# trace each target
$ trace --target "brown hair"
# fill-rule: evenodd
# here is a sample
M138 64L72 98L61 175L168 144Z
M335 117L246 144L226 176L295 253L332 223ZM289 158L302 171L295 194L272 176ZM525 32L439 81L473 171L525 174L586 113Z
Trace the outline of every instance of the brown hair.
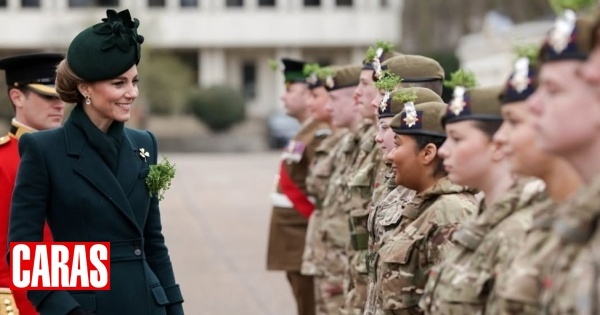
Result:
M60 97L63 102L81 104L84 98L82 94L78 91L78 84L87 82L81 78L74 73L69 66L65 58L57 65L56 76L56 90Z
M494 135L499 129L502 123L502 120L495 121L491 121L473 120L474 124L474 126L488 136L490 140L492 139Z
M408 135L415 141L416 147L416 151L417 153L424 149L429 143L434 144L437 150L442 146L445 141L446 137L441 137L425 135ZM433 176L435 177L439 177L448 176L443 165L443 160L440 156L436 154L434 161Z

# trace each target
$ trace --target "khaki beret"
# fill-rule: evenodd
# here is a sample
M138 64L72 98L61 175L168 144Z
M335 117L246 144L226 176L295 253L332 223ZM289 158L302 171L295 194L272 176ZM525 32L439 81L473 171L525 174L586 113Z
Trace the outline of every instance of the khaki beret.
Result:
M565 10L561 15L557 17L555 27L547 34L541 47L539 59L541 63L570 59L585 60L591 51L594 36L593 32L596 25L596 19L592 16L587 16L577 17L573 11L569 10ZM570 32L565 32L565 27L572 28Z
M402 55L400 56L393 57L382 63L382 69L386 70L402 78L402 83L409 83L439 81L443 80L445 74L444 70L438 62L434 59L418 55Z
M344 66L331 67L332 73L331 78L327 78L325 81L325 86L328 91L331 91L344 88L355 86L359 83L360 74L362 70L362 65L348 65Z
M436 102L443 103L441 97L431 90L426 88L416 87L409 87L411 88L406 88L390 93L386 93L380 105L378 113L379 118L393 117L401 112L404 108L404 102L400 101L399 99L394 97L399 93L415 93L415 99L413 102L415 105L423 103L432 102Z
M447 107L447 110L442 122L444 124L465 120L498 121L502 121L502 118L499 97L502 91L502 86L495 86L493 87L464 89L460 87L455 88L453 97Z
M446 137L444 129L440 123L440 119L444 114L447 106L441 102L425 102L427 103L416 104L413 109L404 109L401 113L396 115L391 121L390 126L395 134L410 135L420 135L442 137Z

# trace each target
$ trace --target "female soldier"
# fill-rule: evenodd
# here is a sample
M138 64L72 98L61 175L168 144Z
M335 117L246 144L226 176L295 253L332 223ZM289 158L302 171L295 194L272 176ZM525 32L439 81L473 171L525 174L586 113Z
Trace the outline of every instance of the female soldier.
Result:
M476 209L476 198L467 188L452 183L445 176L441 160L437 155L438 149L445 140L445 135L439 121L445 110L445 105L440 102L428 102L414 105L414 89L396 91L391 96L394 101L404 104L404 110L391 120L391 128L395 133L394 148L388 157L392 162L396 184L416 191L416 196L399 211L398 226L388 237L385 243L375 254L373 276L375 280L375 304L371 312L378 314L411 314L420 313L417 305L429 273L429 269L443 258L448 245L445 226L461 222Z
M510 171L508 162L500 144L491 139L502 123L498 98L500 89L495 87L490 88L466 89L474 84L474 77L460 70L452 76L454 87L454 97L448 107L447 113L443 120L448 138L440 150L449 178L457 183L480 189L485 196L474 219L466 223L454 232L452 239L457 245L452 254L444 261L433 269L420 304L427 314L496 314L492 309L496 303L497 297L493 290L495 275L507 268L514 255L515 250L524 237L524 232L531 219L531 212L519 210L531 203L533 198L543 187L538 187L529 180L514 178Z
M495 286L499 296L499 314L529 314L533 315L541 313L539 302L542 281L540 265L544 260L551 259L554 252L543 245L549 236L558 203L564 202L574 194L580 183L579 175L575 171L563 158L541 151L536 144L535 132L531 123L532 118L525 104L526 99L534 92L537 77L534 63L538 48L523 49L522 57L517 59L513 73L508 80L501 97L503 121L499 131L494 135L494 140L501 144L510 161L511 171L517 174L539 178L544 181L550 198L544 202L533 205L533 221L527 232L526 237L507 272L498 273Z
M568 202L556 210L557 217L552 226L551 234L545 246L552 246L552 259L545 260L542 266L544 285L541 301L543 312L547 314L597 314L600 307L598 296L598 287L600 259L598 252L600 241L598 229L598 219L600 215L598 204L600 188L600 169L598 161L600 157L600 142L598 136L600 121L600 100L598 96L598 87L590 84L593 80L586 82L582 78L591 78L586 60L592 42L593 26L598 24L597 19L585 16L576 19L574 11L566 10L558 19L556 26L547 37L542 46L540 56L541 66L539 76L539 86L534 95L527 102L532 115L538 143L543 150L565 158L576 170L581 177L584 188Z
M161 223L157 191L150 191L145 181L150 165L157 164L157 143L152 133L124 128L124 124L130 117L131 106L138 95L138 78L137 65L140 59L140 45L144 38L137 34L138 20L133 20L127 10L120 12L108 9L107 17L100 23L86 29L77 35L70 45L65 59L59 65L57 71L57 91L63 101L77 104L63 127L50 131L24 135L20 142L21 161L12 202L9 235L10 242L41 241L44 221L48 222L55 242L110 242L110 277L111 289L107 291L28 291L28 297L42 315L87 314L109 315L118 314L149 315L183 314L181 290L175 281L173 269L161 229Z

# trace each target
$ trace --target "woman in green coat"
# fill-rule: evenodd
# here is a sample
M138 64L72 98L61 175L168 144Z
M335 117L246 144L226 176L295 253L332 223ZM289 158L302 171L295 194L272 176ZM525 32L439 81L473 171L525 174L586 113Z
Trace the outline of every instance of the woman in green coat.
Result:
M157 141L150 132L125 128L124 124L130 117L131 105L138 95L137 80L137 69L143 37L137 34L138 20L131 18L127 10L120 12L109 10L103 22L86 29L77 35L70 45L66 57L57 67L57 90L63 101L77 104L63 127L49 131L23 136L19 144L21 160L12 202L9 233L9 242L42 241L44 221L48 221L55 242L110 242L110 290L102 291L52 290L28 291L28 297L42 315L88 314L107 315L174 315L183 314L181 291L175 280L171 262L161 229L159 202L155 193L151 198L146 182L150 166L157 163Z

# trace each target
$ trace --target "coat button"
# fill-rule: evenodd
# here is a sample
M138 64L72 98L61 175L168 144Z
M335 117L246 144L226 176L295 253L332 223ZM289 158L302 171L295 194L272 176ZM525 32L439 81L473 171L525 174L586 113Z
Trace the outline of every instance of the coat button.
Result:
M137 248L134 250L134 255L139 256L143 253L142 252L141 249Z

